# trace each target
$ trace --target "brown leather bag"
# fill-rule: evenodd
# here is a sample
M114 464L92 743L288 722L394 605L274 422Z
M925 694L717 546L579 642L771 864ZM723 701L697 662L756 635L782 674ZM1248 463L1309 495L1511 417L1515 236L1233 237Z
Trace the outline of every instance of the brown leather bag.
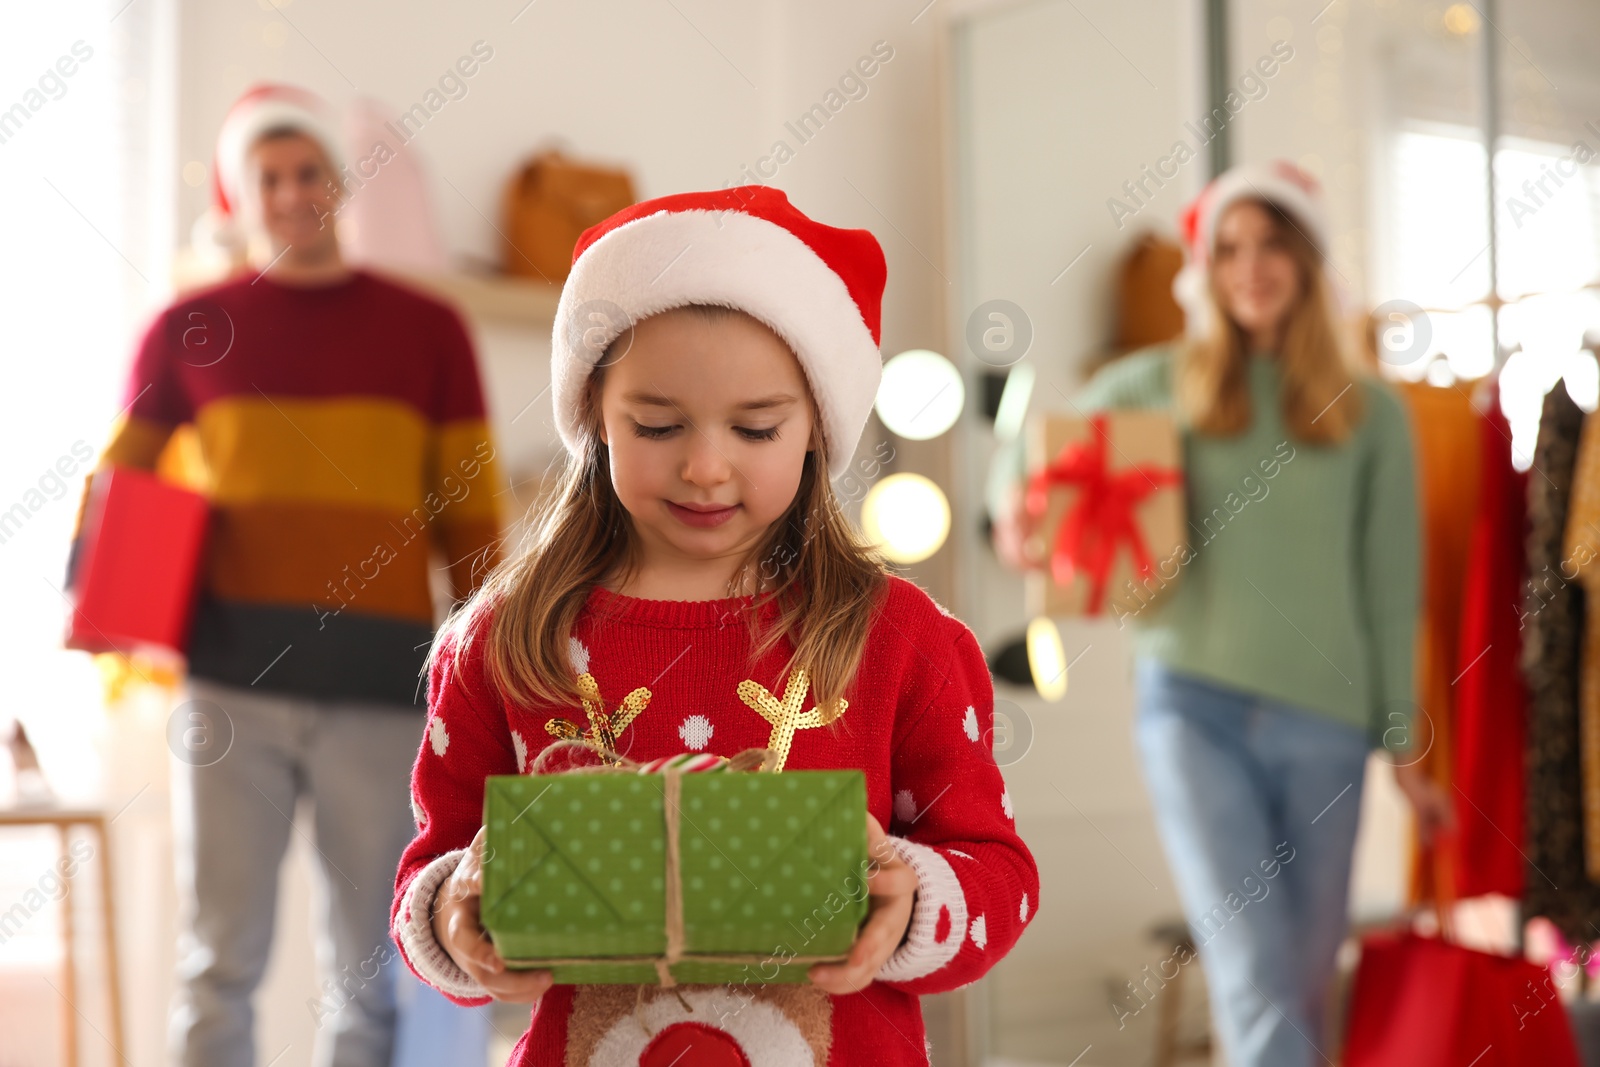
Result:
M1138 238L1121 265L1118 278L1119 310L1115 346L1118 351L1125 352L1172 340L1183 333L1185 326L1184 313L1172 293L1173 280L1184 264L1184 253L1181 247L1152 233L1145 233Z
M582 231L635 202L633 184L627 171L573 162L554 149L535 156L521 167L506 188L503 210L505 242L503 267L508 274L542 279L556 284L564 281L570 269L572 254Z

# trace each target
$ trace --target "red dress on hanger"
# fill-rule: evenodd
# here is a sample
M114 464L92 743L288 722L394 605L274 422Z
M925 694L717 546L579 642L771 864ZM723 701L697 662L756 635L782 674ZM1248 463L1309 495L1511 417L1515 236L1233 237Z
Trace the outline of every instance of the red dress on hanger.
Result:
M1498 381L1489 383L1488 411L1480 418L1481 491L1472 527L1463 599L1455 700L1456 730L1455 800L1458 831L1453 842L1458 898L1494 893L1520 898L1524 885L1523 810L1526 699L1519 660L1526 531L1526 474L1512 467L1510 426L1500 409Z

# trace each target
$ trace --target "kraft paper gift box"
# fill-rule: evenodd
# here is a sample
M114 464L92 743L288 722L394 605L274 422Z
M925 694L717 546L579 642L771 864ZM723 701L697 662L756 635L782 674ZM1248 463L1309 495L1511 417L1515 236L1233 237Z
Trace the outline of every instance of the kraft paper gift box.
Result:
M1188 556L1180 438L1171 416L1151 411L1109 411L1088 417L1044 416L1028 426L1026 502L1045 561L1043 569L1028 576L1028 607L1031 615L1064 616L1107 614L1118 619L1136 615L1164 599L1179 579Z
M618 772L489 777L485 787L486 836L481 919L501 955L515 968L549 968L559 984L632 984L804 982L811 962L845 957L868 910L864 777L860 771L720 772L678 774L675 806L667 775ZM675 925L682 938L668 938Z
M157 647L181 654L186 650L200 582L209 506L203 496L140 469L112 467L96 472L91 483L69 592L73 605L65 639L66 647L91 652L130 651Z

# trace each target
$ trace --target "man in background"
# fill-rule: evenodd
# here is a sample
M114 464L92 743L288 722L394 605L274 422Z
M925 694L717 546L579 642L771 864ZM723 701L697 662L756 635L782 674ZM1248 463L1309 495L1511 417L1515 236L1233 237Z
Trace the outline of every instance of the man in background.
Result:
M435 629L434 570L443 596L465 599L499 558L498 474L474 352L458 315L427 296L344 264L335 232L341 151L314 96L270 85L242 96L223 123L213 172L215 209L249 239L251 272L181 299L156 317L138 348L120 416L100 463L150 470L179 427L192 427L202 489L212 505L199 604L189 648L186 717L204 736L205 759L175 749L173 803L181 913L179 996L170 1028L177 1061L196 1067L229 1067L254 1063L252 998L269 960L279 873L300 799L310 801L325 903L318 957L331 975L310 1007L319 1031L316 1062L344 1067L388 1067L395 1033L394 951L387 924L394 870L413 829L407 782L425 727L424 661ZM284 1062L306 1062L304 1049Z

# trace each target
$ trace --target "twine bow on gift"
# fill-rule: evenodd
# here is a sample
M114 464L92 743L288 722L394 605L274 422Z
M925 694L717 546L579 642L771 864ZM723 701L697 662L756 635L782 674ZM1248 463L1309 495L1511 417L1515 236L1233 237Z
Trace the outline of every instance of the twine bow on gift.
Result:
M603 763L577 766L554 772L548 770L551 755L560 751L581 751L591 755L597 752L592 743L578 738L553 742L542 751L530 767L529 774L658 774L662 775L663 817L666 831L664 880L665 948L658 956L539 959L517 959L506 962L537 969L593 964L650 965L656 969L658 986L668 989L678 986L670 967L681 961L730 964L762 964L774 960L774 954L699 954L686 951L680 855L681 825L684 819L680 805L682 776L687 773L761 771L774 760L769 749L747 749L726 760L710 754L684 754L640 764L612 751L598 751ZM844 961L847 956L785 956L783 964L803 964Z
M1086 575L1090 584L1084 612L1097 615L1102 609L1110 574L1119 547L1126 543L1138 574L1147 578L1154 566L1134 513L1146 497L1164 487L1183 484L1179 469L1143 464L1128 465L1112 473L1108 461L1109 433L1107 416L1099 413L1089 419L1090 432L1085 439L1067 444L1051 464L1029 476L1025 502L1030 518L1040 520L1048 510L1050 489L1059 485L1080 489L1056 530L1050 557L1050 576L1058 585L1070 585L1079 573Z

